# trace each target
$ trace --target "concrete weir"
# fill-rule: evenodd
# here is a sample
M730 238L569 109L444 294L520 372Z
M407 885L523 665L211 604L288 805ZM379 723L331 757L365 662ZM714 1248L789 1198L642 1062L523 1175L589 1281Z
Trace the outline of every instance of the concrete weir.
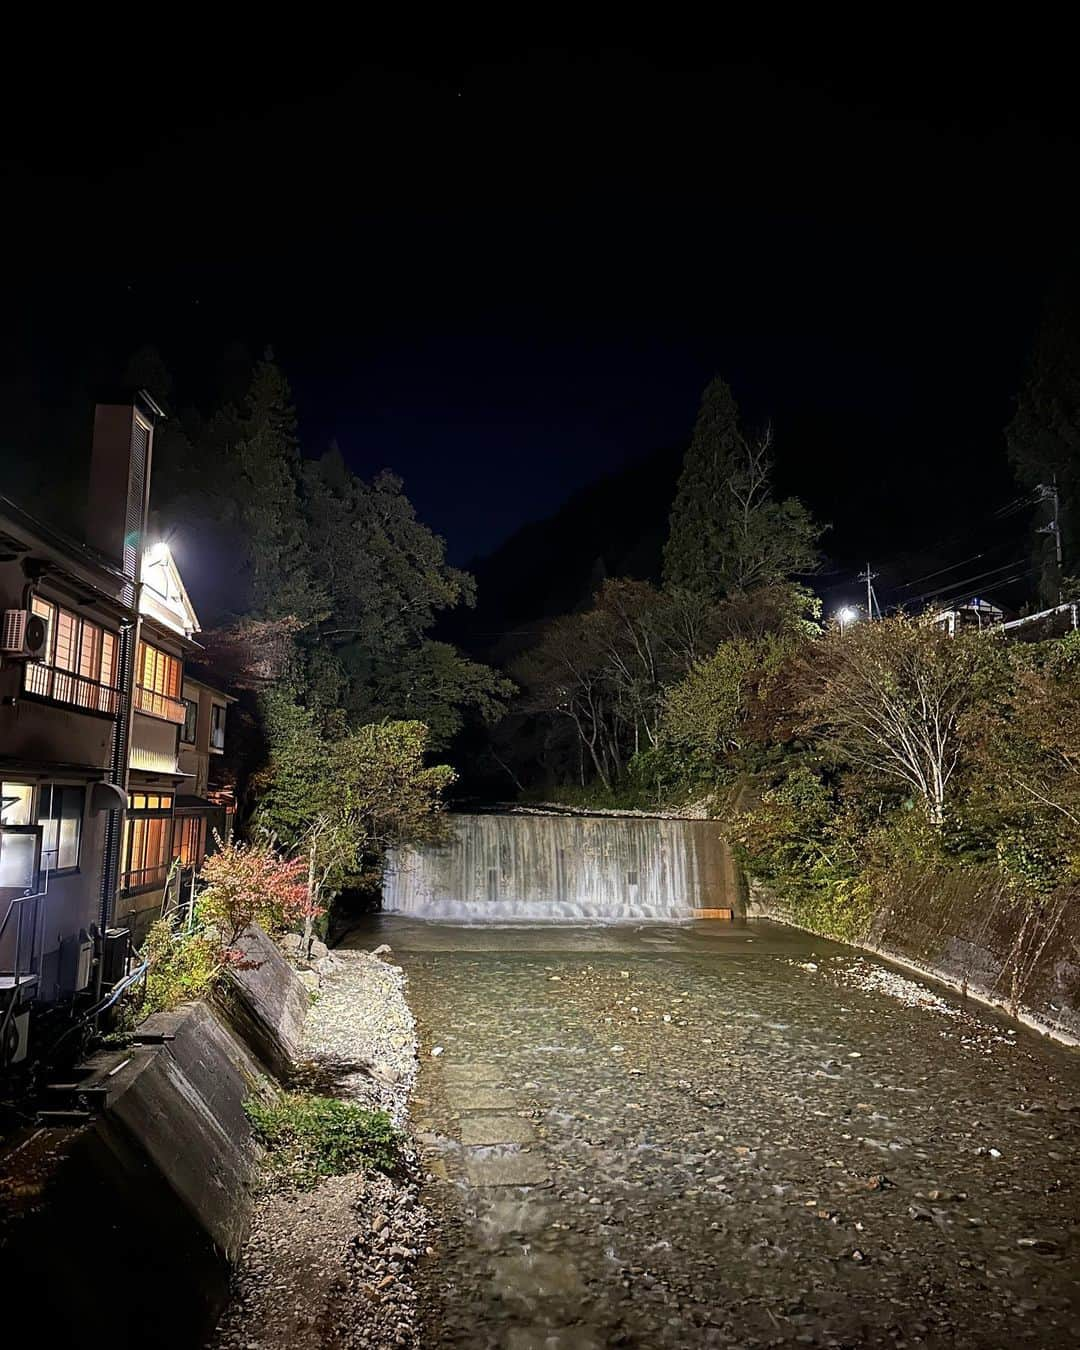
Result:
M719 825L715 821L627 816L510 812L483 814L456 814L449 819L447 838L440 844L394 851L388 859L383 892L384 909L416 917L459 923L525 922L679 922L699 917L729 917L741 909L736 871Z
M78 1070L68 1092L72 1124L29 1127L0 1160L0 1286L6 1306L31 1309L51 1342L94 1346L138 1344L149 1337L162 1346L198 1345L225 1305L230 1265L247 1236L258 1150L242 1105L248 1097L268 1090L286 1047L298 1044L307 992L266 935L255 930L245 942L251 968L235 972L230 996L216 1004L194 1003L148 1019L139 1029L140 1043L100 1053Z

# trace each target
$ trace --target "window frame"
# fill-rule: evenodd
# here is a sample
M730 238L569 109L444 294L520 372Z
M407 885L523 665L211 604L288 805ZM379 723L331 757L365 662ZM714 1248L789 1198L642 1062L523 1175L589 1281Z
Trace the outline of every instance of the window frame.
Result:
M223 753L225 745L225 734L227 710L227 705L223 703L211 702L211 713L209 747L212 751Z
M191 746L197 745L199 714L199 699L181 698L185 708L185 717L180 729L180 744ZM192 723L190 738L187 734L189 714L194 714L191 718Z
M42 831L41 868L48 876L65 876L79 873L81 869L83 834L86 815L87 793L85 784L76 784L50 781L38 784L35 817ZM75 862L60 867L61 842L61 825L65 818L77 822L75 845ZM65 793L77 794L79 805L78 813L70 815L44 815L46 797L50 813L56 803L58 793L62 812ZM54 820L57 826L55 846L51 847L46 842L48 827ZM46 854L55 854L58 865L48 868L45 862Z
M126 815L120 870L120 888L123 894L130 895L160 889L165 885L173 860L172 843L173 831L170 823L175 819L175 792L141 788L130 793L130 805ZM155 861L148 863L150 839L161 842ZM132 860L138 846L140 855L138 867L133 867ZM134 874L140 878L136 883L130 880Z
M119 634L107 626L47 597L36 594L31 597L31 610L47 625L44 659L25 662L22 680L23 692L31 698L97 715L114 717L119 709L120 695L118 661Z
M140 637L136 664L134 698L135 707L140 713L183 727L183 660L148 641Z

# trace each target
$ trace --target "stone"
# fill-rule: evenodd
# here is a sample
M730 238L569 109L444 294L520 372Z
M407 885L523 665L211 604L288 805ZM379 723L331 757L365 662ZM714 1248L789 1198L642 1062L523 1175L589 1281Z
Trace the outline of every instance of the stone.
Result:
M313 939L311 944L310 953L310 957L312 960L325 958L329 954L329 950L326 944L318 939Z
M381 958L392 954L392 948L387 944L381 944L371 951L370 955Z
M447 1087L446 1096L450 1108L456 1112L494 1110L510 1110L516 1108L517 1101L513 1094L501 1088L496 1087L455 1085Z
M480 1115L463 1117L460 1124L461 1143L467 1145L523 1144L531 1142L536 1136L529 1122L513 1116Z
M532 1154L509 1153L501 1155L487 1156L473 1154L467 1157L465 1168L470 1183L475 1186L545 1186L550 1184L551 1179L543 1160Z
M464 1084L473 1083L490 1085L497 1083L502 1076L502 1071L498 1065L487 1063L471 1064L447 1063L441 1067L447 1083Z

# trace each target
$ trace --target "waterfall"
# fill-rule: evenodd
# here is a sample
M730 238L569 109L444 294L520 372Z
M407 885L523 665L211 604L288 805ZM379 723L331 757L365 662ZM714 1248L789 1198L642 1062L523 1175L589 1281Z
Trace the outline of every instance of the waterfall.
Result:
M732 871L727 848L714 822L654 818L523 814L459 814L448 818L448 837L443 844L394 850L388 856L383 888L383 904L386 911L451 922L564 922L679 921L691 919L696 908L731 904Z

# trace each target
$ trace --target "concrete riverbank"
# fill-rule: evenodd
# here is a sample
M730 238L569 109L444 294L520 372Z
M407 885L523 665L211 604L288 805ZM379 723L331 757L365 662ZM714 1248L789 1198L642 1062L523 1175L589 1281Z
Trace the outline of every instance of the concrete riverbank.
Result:
M1080 894L1072 898L1020 898L1008 890L996 869L945 870L930 866L911 869L895 878L890 893L881 898L863 936L854 945L1010 1016L1019 1023L1070 1046L1080 1044ZM802 927L799 910L766 887L751 885L746 910L748 917L769 919L797 928Z

